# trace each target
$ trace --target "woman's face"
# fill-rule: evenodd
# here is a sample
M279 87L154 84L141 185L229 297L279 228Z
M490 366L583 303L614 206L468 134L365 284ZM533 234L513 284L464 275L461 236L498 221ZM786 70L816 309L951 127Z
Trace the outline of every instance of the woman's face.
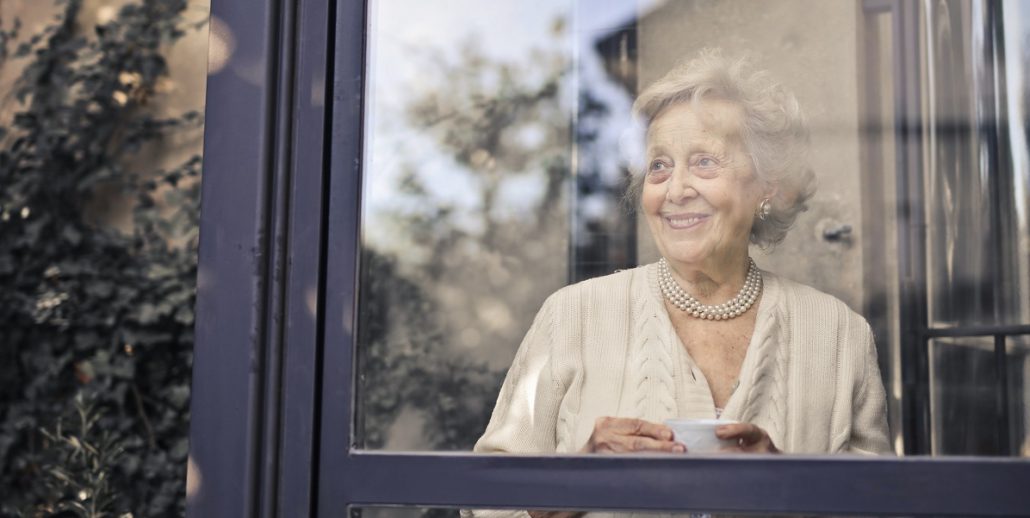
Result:
M674 265L706 269L740 265L737 259L746 256L749 236L755 211L765 192L755 174L752 161L745 148L741 135L743 110L735 103L714 99L704 99L698 103L682 102L667 107L652 121L647 134L647 162L641 202L652 234L662 255Z

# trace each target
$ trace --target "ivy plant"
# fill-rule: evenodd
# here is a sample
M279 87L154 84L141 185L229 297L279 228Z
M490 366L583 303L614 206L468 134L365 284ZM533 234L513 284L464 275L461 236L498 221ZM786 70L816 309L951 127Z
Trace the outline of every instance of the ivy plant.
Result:
M17 20L0 21L0 66L19 65L21 73L13 91L0 99L11 120L0 121L0 516L48 516L45 506L65 497L52 482L58 472L69 480L85 480L104 472L105 504L111 511L139 516L182 516L184 507L196 252L199 156L192 156L166 171L133 166L142 151L172 135L201 131L201 114L190 112L167 118L155 116L152 107L160 95L159 82L169 72L164 53L185 34L202 26L184 21L185 0L143 0L125 5L112 20L84 33L78 19L83 0L62 0L55 5L60 14L39 33L24 36ZM70 443L86 444L84 435L97 433L116 455L92 456L88 462L59 462ZM130 228L115 228L96 217L96 205L131 204L133 219ZM61 416L75 415L78 394L90 401L90 427L54 433ZM63 516L90 516L84 510L65 505Z

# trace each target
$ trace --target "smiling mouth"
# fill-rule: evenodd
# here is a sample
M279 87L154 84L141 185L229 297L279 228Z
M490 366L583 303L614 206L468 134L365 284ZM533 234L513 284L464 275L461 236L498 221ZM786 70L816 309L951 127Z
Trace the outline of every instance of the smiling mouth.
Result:
M699 225L708 219L709 215L697 214L686 214L682 215L667 215L663 217L669 226L674 229L688 229Z

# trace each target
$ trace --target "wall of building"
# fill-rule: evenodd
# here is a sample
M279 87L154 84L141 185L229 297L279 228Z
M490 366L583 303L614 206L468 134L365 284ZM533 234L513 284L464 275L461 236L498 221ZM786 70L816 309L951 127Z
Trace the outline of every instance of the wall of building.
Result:
M808 118L812 135L812 164L820 187L784 242L769 253L755 249L752 254L761 267L835 295L860 312L863 298L861 238L861 178L858 103L858 6L852 1L794 0L761 3L745 0L703 0L688 2L669 1L641 14L638 29L638 72L641 88L656 80L679 62L690 58L703 48L720 48L728 55L748 54L797 95ZM829 242L822 238L822 230L846 223L854 228L851 241ZM640 222L640 263L658 258L645 223Z

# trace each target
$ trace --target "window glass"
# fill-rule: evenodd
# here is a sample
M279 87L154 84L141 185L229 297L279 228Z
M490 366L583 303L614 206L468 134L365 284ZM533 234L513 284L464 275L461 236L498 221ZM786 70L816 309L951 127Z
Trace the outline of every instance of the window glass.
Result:
M931 342L933 433L933 450L935 454L998 455L1013 451L1026 456L1025 431L1025 401L1020 396L1014 401L1006 401L1022 387L1025 374L1026 339L1007 343L1004 350L1004 373L1000 373L998 360L992 338L974 337L957 339L938 339ZM1008 387L1008 396L1000 390L1002 382ZM999 412L999 408L1006 408L1007 412Z
M1009 431L1008 435L1009 439L1010 453L1024 457L1030 457L1030 407L1027 380L1030 380L1030 337L1024 336L1008 337L1006 344L1006 382L1009 388L1004 402L1007 406L1006 420Z
M725 416L757 425L777 448L785 451L969 454L1020 454L1026 432L1025 327L1030 321L1030 258L1024 104L1026 7L1013 3L922 2L916 23L902 26L897 11L862 2L800 0L757 4L742 1L454 2L447 7L399 0L370 3L358 321L358 443L362 448L394 450L471 450L494 418L496 437L481 442L478 451L576 452L587 446L596 417L630 417L650 420ZM753 307L711 323L677 309L673 292L663 293L659 259L669 260L673 282L713 306L743 294L748 255L765 274ZM723 63L704 88L724 88L691 104L683 87L696 79L698 63ZM513 445L518 435L542 428L540 443ZM994 335L965 328L1002 325L997 354ZM746 55L750 72L726 72ZM811 428L830 430L818 440L799 431ZM810 415L816 422L789 422L787 415ZM993 418L975 421L967 406Z
M983 6L956 2L929 2L924 15L929 30L926 45L927 72L924 85L927 99L926 119L928 160L926 172L927 266L931 324L942 326L1027 323L1030 319L1028 232L1028 181L1027 146L1025 129L1027 89L1026 21L1030 18L1030 10L1021 2L1008 2L999 8L1006 13L1003 27L983 18L990 14ZM972 38L963 34L970 30L981 33Z
M576 109L572 4L568 2L456 2L446 9L422 1L372 2L366 137L366 153L359 342L361 357L363 439L368 447L395 449L469 449L484 427L504 371L543 298L568 282L573 207L570 202L573 159L572 132Z
M1026 132L1027 70L1027 30L1030 11L1021 2L1006 2L993 5L929 1L921 14L928 33L924 49L926 68L923 84L925 96L925 162L926 271L928 319L932 327L960 330L975 326L1030 324L1030 253L1028 223L1028 172ZM932 452L939 454L1004 454L1027 455L1026 417L1030 393L1024 380L1028 362L1025 330L997 341L991 336L932 340L929 365L931 382Z

